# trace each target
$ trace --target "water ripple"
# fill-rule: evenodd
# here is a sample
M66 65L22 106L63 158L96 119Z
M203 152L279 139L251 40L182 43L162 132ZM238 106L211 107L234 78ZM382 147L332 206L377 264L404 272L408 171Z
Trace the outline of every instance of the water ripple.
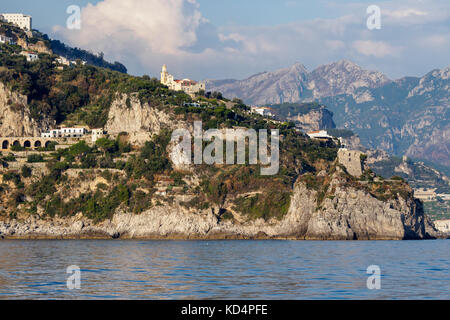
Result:
M100 241L0 241L0 299L450 299L450 242L443 240L430 241L355 241L350 242L328 241ZM366 270L369 265L378 265L381 269L381 290L368 290L366 286L367 276ZM81 270L81 290L69 290L66 286L67 277L66 268L71 265L78 265Z

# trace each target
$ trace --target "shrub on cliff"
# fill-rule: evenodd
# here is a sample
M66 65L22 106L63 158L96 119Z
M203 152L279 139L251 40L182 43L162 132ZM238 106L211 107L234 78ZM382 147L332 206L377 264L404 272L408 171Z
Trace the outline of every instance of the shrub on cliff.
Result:
M30 163L34 163L43 162L44 160L42 156L43 155L37 154L32 154L27 157L27 162Z

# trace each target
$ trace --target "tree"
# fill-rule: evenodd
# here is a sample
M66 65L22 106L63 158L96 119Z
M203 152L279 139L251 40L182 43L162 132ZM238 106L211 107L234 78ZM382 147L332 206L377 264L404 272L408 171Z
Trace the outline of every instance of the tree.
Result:
M113 152L117 151L117 142L113 140L110 140L106 138L101 138L96 141L96 146L100 148L104 153L105 156L107 152Z
M27 178L31 176L32 174L32 169L29 167L25 165L21 168L21 173L22 177Z
M90 151L90 147L88 146L84 140L83 140L73 145L69 148L69 154L75 157L80 157L86 154Z

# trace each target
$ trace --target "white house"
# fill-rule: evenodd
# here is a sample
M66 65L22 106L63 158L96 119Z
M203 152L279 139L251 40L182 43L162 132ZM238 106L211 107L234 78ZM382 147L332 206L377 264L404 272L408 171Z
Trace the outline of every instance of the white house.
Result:
M261 116L268 117L272 117L274 116L273 109L269 107L263 107L265 106L260 107L256 106L252 106L251 108L251 112L254 113L260 114Z
M317 131L312 131L307 133L308 136L312 139L333 139L333 137L329 135L328 134L326 130L321 130Z
M199 107L201 106L200 103L197 102L187 103L186 102L182 105L186 106Z
M436 199L436 192L437 188L423 189L425 188L417 188L419 189L414 189L414 197L421 200L426 201L432 201Z
M41 133L41 137L46 138L60 138L69 137L78 138L84 136L87 132L88 131L84 128L63 128L59 129L54 129L47 132L45 132Z
M5 36L7 35L0 35L0 43L5 44L15 44L12 38L10 37Z
M105 137L106 133L103 128L99 129L92 129L92 141L94 144L97 140Z
M63 56L59 56L56 60L56 62L57 62L62 65L66 65L68 66L70 65L70 61L64 57Z
M28 62L33 62L39 60L39 58L37 54L35 53L30 52L26 51L22 51L21 54L21 55L25 56Z
M3 19L1 20L11 23L15 24L21 28L22 29L30 31L32 30L32 17L28 15L26 15L19 13L7 14L9 13L2 13L0 15Z

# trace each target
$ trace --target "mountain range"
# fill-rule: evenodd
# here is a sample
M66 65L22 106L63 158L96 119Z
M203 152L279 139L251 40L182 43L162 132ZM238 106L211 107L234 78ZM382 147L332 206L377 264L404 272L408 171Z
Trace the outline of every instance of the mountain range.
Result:
M338 128L350 129L357 133L366 147L384 150L393 155L400 156L406 155L412 158L419 159L444 166L450 167L449 79L450 73L450 66L440 70L433 70L421 77L405 77L393 81L380 72L366 70L346 59L337 62L321 66L310 72L301 64L296 64L291 67L271 72L260 73L243 80L207 80L207 91L219 91L229 98L237 97L249 104L259 105L301 102L317 102L326 106L334 115L334 121Z

